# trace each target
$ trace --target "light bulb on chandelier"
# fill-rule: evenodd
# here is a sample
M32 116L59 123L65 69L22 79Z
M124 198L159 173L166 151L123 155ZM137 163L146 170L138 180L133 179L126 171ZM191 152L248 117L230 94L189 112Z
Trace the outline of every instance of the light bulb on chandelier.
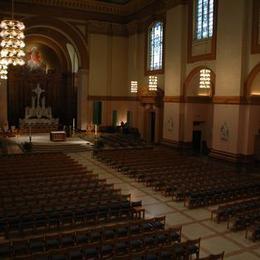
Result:
M202 89L210 89L211 87L211 71L209 69L205 68L200 70L200 77L199 88Z
M7 72L8 67L5 65L0 65L0 79L2 79L6 80L7 78L8 70Z
M2 39L0 44L2 48L0 54L0 65L2 65L7 66L11 64L15 66L18 65L24 65L25 63L24 59L25 55L24 49L25 45L24 40L25 36L24 35L24 31L25 27L23 23L17 20L14 20L14 5L13 0L12 1L12 19L10 20L5 20L1 21L0 26L1 29L0 36Z

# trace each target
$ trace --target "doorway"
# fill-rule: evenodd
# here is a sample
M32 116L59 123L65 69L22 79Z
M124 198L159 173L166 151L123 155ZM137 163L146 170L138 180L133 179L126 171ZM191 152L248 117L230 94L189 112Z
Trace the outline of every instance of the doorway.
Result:
M193 130L192 143L192 150L195 152L200 153L201 149L201 142L202 134L201 130Z

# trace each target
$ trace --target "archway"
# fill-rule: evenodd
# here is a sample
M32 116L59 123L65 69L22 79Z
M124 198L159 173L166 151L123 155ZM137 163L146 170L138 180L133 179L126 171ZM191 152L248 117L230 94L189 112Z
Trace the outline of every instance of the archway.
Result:
M184 83L184 121L183 125L184 137L184 143L190 143L194 151L198 152L206 152L212 147L212 137L213 115L213 109L212 98L215 92L215 73L209 68L204 66L200 66L193 69L189 74L186 79ZM209 85L201 84L201 80L202 74L206 72L210 74L210 80Z
M34 16L32 17L28 17L22 20L26 26L26 35L34 34L41 35L49 36L49 38L54 39L61 45L63 50L67 52L66 44L68 43L72 45L76 52L79 62L79 67L82 69L89 69L89 60L87 44L86 40L80 32L72 25L61 20L52 17L46 16Z
M245 82L244 96L247 97L258 97L260 100L260 63L259 63L252 69L247 78Z
M73 118L77 118L77 103L79 103L77 94L78 88L75 78L79 68L88 71L88 57L86 43L78 30L69 24L57 19L49 17L36 16L27 18L23 20L26 25L26 66L18 68L10 68L8 83L8 114L9 124L18 126L19 118L23 118L25 106L30 105L31 92L38 82L45 91L47 104L52 107L53 112L53 116L59 118L62 125L72 125ZM37 64L32 62L32 56L35 52L39 59ZM87 82L84 82L85 85L80 87L87 88ZM77 62L77 70L74 69Z

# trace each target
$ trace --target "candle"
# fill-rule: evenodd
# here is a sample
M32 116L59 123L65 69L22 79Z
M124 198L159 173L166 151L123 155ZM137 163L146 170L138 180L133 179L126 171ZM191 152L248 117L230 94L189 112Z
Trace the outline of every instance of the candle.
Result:
M75 118L73 118L72 132L72 135L76 134L75 133Z
M95 123L95 136L97 136L97 129L98 127Z

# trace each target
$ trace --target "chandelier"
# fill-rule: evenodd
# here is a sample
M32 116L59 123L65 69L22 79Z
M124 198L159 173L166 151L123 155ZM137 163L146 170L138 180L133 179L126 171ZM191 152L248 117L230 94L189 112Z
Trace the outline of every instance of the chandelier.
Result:
M5 20L1 21L0 26L1 30L0 35L2 39L0 44L2 49L1 48L0 56L1 56L0 60L0 64L3 65L7 66L11 64L15 66L18 65L23 65L25 64L24 59L25 53L23 49L25 46L24 40L25 36L24 35L24 31L25 27L23 23L19 21L14 19L14 13L13 8L14 10L13 0L12 1L12 19L9 20Z
M8 70L7 72L8 67L5 65L0 65L0 79L7 79L7 78Z

